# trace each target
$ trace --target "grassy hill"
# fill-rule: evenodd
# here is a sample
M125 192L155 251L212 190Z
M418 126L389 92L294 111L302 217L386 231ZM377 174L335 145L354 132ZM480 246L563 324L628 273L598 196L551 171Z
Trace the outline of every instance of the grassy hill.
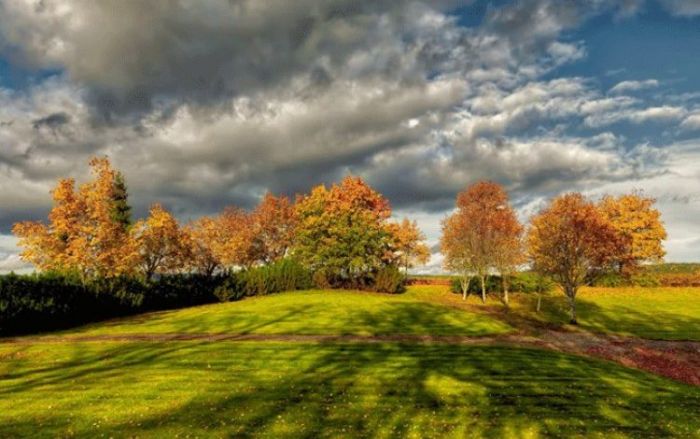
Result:
M466 303L442 286L412 286L406 294L397 296L346 291L318 291L296 292L115 320L60 333L0 341L0 437L215 437L238 436L290 437L579 437L699 437L700 388L608 361L542 349L519 347L497 341L486 346L405 338L393 342L336 339L317 343L290 335L379 335L511 337L525 332L558 327L565 321L565 307L559 296L545 297L543 311L535 316L533 297L517 295L509 312L494 298L484 305L472 296ZM641 289L619 290L587 289L581 293L581 320L584 326L600 332L643 334L672 339L692 335L700 320L700 289ZM262 341L215 341L195 338L185 341L129 339L130 334L191 334L216 333L259 334ZM109 340L108 336L125 335L122 341ZM90 343L75 337L95 337Z

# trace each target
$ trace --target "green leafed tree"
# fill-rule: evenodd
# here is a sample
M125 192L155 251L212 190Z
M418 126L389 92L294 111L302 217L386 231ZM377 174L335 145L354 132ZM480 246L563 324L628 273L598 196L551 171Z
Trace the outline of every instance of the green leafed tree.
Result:
M324 275L330 286L360 288L366 286L366 282L383 267L394 258L393 238L387 221L391 214L388 201L364 182L361 178L349 176L329 188L323 185L315 187L311 193L299 199L296 204L296 211L298 223L293 253L305 265L314 271Z

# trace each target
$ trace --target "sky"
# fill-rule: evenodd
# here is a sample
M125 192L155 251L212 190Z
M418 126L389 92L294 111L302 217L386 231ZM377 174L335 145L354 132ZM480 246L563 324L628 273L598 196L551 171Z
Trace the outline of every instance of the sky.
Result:
M453 209L456 193L484 178L504 184L524 222L554 195L578 190L593 198L637 190L656 198L668 233L667 261L700 261L700 0L537 0L525 1L281 0L135 1L113 0L0 0L0 272L26 269L10 229L15 221L45 219L51 205L50 190L61 176L85 180L90 156L108 156L125 175L136 216L143 216L151 203L161 202L183 221L218 212L227 204L251 208L267 191L290 195L306 192L314 185L335 182L349 174L361 176L390 200L396 216L417 219L435 253L423 271L440 272L440 221Z

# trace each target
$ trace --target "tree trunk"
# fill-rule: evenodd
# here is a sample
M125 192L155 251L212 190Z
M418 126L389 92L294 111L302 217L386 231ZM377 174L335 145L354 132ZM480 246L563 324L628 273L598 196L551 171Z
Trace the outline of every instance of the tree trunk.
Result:
M468 292L471 279L471 276L464 276L461 281L462 293L462 299L465 301L468 295Z
M537 293L537 299L536 312L538 312L539 314L541 307L541 294L539 293Z
M503 299L506 306L507 308L509 304L508 290L508 286L507 277L504 275L502 275L503 293Z
M577 325L576 308L575 298L576 294L576 290L570 287L566 287L566 294L569 300L570 308L570 313L571 317L570 324Z
M482 302L485 303L486 301L486 292L485 281L485 277L486 276L482 275L480 277L481 284Z

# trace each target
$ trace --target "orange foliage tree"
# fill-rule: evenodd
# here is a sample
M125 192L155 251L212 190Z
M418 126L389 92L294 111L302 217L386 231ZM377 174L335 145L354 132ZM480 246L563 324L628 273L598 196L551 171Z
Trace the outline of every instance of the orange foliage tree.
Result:
M151 279L155 273L167 273L181 270L185 265L186 260L190 257L187 241L177 221L171 214L159 204L154 204L150 209L148 218L138 221L133 227L131 231L139 252L139 266L146 279Z
M519 244L522 228L508 202L508 196L501 186L492 182L478 182L459 194L457 200L456 211L444 220L442 226L441 250L445 258L445 268L459 273L464 299L467 295L471 278L474 274L480 278L482 301L486 300L485 279L491 269L498 269L505 279L522 261L522 252ZM503 297L507 304L507 292Z
M418 227L416 221L411 221L405 217L401 223L389 223L389 230L394 239L394 246L396 253L398 264L404 268L405 274L407 277L409 268L413 268L416 264L423 264L427 263L430 257L430 250L425 243L425 236Z
M268 192L252 213L252 218L254 233L253 253L261 263L268 263L276 261L286 256L293 242L296 224L296 215L293 205L287 197L282 196L276 197Z
M251 214L240 208L231 206L226 208L222 214L215 218L219 232L215 240L212 244L213 255L218 259L223 267L228 270L240 267L251 267L260 259L260 251L255 245L256 230L254 218Z
M548 206L532 219L527 239L529 256L535 270L550 277L561 286L569 302L572 325L576 323L576 305L575 300L578 289L594 274L604 269L623 255L627 247L627 242L594 204L578 193L569 193L553 199Z
M188 248L188 257L185 263L186 268L206 276L212 276L216 271L222 267L222 262L218 259L214 250L222 238L220 232L219 223L216 219L205 216L191 222L184 227L183 232L183 240Z
M13 231L19 238L19 245L24 249L21 255L24 260L32 263L40 270L76 271L85 279L98 276L109 277L133 273L138 259L138 252L123 223L115 219L116 203L123 195L118 190L119 174L112 168L108 158L93 158L90 162L94 179L82 185L76 193L74 179L61 179L52 193L54 205L49 215L49 224L26 222L15 224Z
M310 194L299 198L296 203L296 211L298 222L293 253L305 265L312 270L324 276L331 286L365 287L367 282L380 269L389 263L394 256L393 239L387 225L391 212L388 201L358 177L348 176L339 183L327 188L323 184L314 188Z
M654 208L655 199L644 196L640 193L631 193L617 197L605 196L599 204L599 208L605 217L610 221L617 231L629 241L628 252L616 264L621 273L628 274L642 262L661 262L665 254L663 243L667 236L659 211Z

